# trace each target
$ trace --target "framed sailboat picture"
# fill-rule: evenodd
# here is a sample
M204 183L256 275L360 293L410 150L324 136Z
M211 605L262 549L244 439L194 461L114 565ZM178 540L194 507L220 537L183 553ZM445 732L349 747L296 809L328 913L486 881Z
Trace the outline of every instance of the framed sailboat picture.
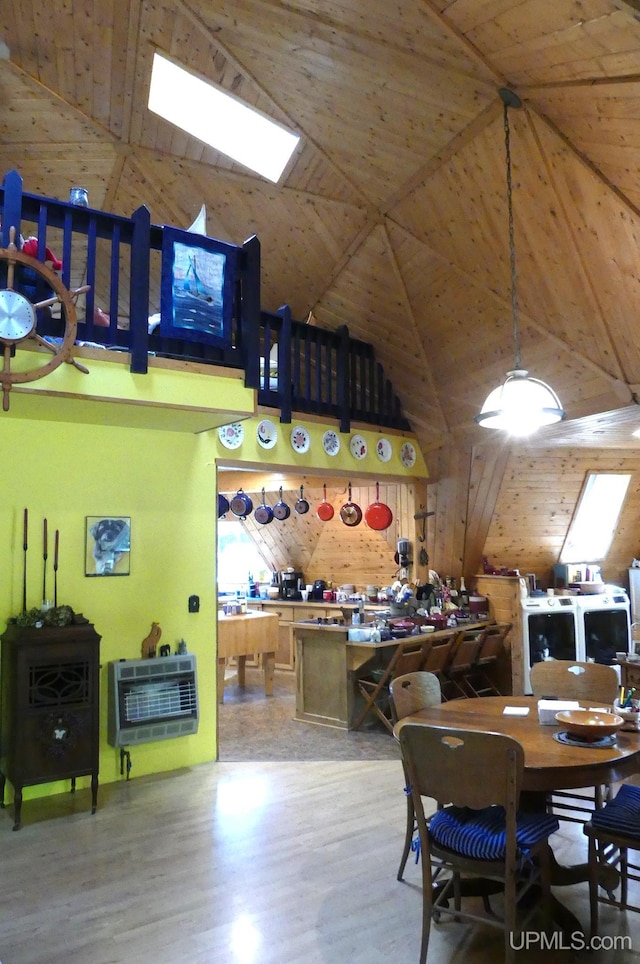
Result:
M237 259L237 247L212 238L165 226L163 230L160 335L196 341L223 347L230 346Z

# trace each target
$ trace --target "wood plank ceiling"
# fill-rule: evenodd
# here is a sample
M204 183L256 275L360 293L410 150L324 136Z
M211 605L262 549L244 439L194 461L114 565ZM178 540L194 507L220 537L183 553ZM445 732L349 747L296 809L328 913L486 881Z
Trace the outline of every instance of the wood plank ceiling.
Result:
M511 112L515 226L523 364L556 388L572 422L545 434L545 444L613 444L637 447L629 432L640 424L635 410L640 386L640 300L638 249L640 234L640 4L635 0L396 0L333 0L329 3L223 0L66 0L5 0L1 37L10 52L0 63L0 172L19 169L27 191L66 199L72 184L86 185L92 206L127 215L144 202L154 222L188 225L205 202L208 234L237 243L256 233L262 242L262 305L271 311L288 302L295 316L332 329L346 322L352 334L373 343L426 453L455 438L486 438L472 421L488 392L513 365L501 85L517 90L525 109ZM152 55L157 49L300 133L301 143L280 184L272 185L158 118L146 109Z

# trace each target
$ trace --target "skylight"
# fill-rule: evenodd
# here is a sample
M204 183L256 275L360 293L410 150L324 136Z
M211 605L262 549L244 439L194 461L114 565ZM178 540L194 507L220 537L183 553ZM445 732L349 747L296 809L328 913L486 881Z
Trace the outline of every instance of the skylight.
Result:
M207 82L200 79L156 52L154 55L148 105L150 110L186 132L275 183L278 181L299 141L299 137L250 107Z
M588 474L575 514L570 526L560 557L560 563L573 563L604 560L608 552L632 475L624 473L594 473Z

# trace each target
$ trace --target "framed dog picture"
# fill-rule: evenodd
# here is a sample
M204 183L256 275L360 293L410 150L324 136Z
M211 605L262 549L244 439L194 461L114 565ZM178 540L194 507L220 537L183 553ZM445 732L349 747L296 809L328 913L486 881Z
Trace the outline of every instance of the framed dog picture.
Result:
M125 576L130 574L130 551L131 521L130 517L96 516L86 516L85 536L86 540L85 551L85 576Z

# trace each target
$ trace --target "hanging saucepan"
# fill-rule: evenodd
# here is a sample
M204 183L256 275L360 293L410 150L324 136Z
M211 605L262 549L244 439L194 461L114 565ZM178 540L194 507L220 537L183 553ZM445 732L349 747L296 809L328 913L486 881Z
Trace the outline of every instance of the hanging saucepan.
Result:
M391 524L393 520L393 516L390 508L386 504L379 502L379 483L376 483L376 500L366 509L365 516L365 522L371 529L379 531L387 529Z
M232 499L230 503L230 507L233 514L242 519L246 518L253 510L253 503L250 497L240 488L236 494Z
M326 483L323 487L323 501L317 509L317 516L320 521L326 522L332 520L334 513L334 509L332 504L326 500Z
M296 502L294 507L297 513L301 514L305 514L308 512L310 507L308 502L303 496L303 484L300 487L300 494L299 498Z
M254 512L254 517L257 522L262 525L266 525L272 522L274 517L272 508L266 504L265 493L264 487L262 490L262 504L257 507Z
M283 500L283 491L281 486L279 492L279 500L273 508L273 516L279 521L284 521L289 518L291 509Z
M352 501L351 484L350 482L348 487L349 497L348 501L340 508L340 516L343 523L350 527L354 527L360 524L362 520L362 511L360 507Z
M228 499L222 494L218 493L218 518L220 518L226 514L230 510L230 505Z

